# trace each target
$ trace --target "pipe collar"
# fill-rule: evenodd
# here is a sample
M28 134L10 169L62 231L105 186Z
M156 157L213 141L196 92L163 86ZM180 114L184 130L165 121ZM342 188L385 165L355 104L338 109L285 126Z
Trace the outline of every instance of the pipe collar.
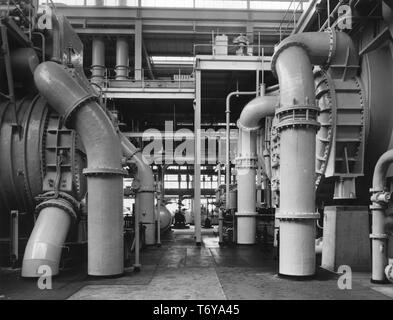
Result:
M60 209L68 213L71 217L73 222L77 220L77 215L72 204L66 200L61 198L56 198L58 199L50 199L41 203L36 206L36 212L40 213L43 209L48 208L55 207Z
M298 212L281 212L281 209L280 211L277 215L276 213L276 218L280 219L281 220L303 220L314 219L318 219L320 218L320 214L317 212L306 213Z
M127 176L128 174L126 170L115 168L87 168L83 170L83 174L86 176L101 175L116 175Z

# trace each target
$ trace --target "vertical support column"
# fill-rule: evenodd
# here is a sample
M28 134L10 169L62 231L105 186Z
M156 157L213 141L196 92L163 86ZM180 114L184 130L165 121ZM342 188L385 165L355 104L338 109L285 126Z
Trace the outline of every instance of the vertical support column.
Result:
M135 51L134 55L135 59L134 69L134 76L135 80L140 81L142 80L142 46L143 48L142 41L142 21L143 20L139 19L135 21L135 46L134 44Z
M11 261L14 266L18 261L19 257L19 212L17 211L11 211L10 216L11 214Z
M101 37L95 37L93 38L92 47L92 62L91 71L92 75L91 80L94 83L99 84L103 82L105 74L105 48L104 39Z
M128 39L125 37L119 37L117 38L116 49L116 80L127 80L128 78L129 62L129 50Z
M194 217L195 233L196 245L199 246L201 245L201 70L195 70L195 81L196 83L194 113L195 146L194 183Z

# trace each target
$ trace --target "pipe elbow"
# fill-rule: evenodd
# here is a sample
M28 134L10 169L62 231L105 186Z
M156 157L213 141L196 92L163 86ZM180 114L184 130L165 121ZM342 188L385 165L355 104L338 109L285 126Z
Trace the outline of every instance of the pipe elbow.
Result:
M331 68L333 77L351 77L356 76L359 66L359 56L351 37L345 33L330 30L327 32L311 32L295 34L285 39L276 47L272 62L272 71L277 77L277 71L276 69L279 58L283 51L291 47L297 46L303 48L306 52L310 60L311 64Z
M259 124L260 120L268 116L273 116L275 112L276 107L278 104L278 94L276 91L274 94L270 95L256 97L247 104L242 111L238 123L239 128L246 130L255 130L260 128Z
M373 177L373 186L372 191L374 192L383 191L384 187L385 187L385 183L387 172L390 166L393 162L393 149L389 150L382 155L379 159L375 167Z
M131 143L127 137L120 133L119 135L121 142L123 153L127 158L132 158L135 163L137 167L138 172L137 173L137 177L141 185L141 188L145 191L154 191L154 177L153 172L147 161L143 156L139 149L138 149Z
M37 88L41 94L56 111L65 118L66 124L70 122L71 115L75 110L85 102L92 99L98 99L88 82L71 69L53 62L49 61L40 64L35 70L34 75L34 80Z

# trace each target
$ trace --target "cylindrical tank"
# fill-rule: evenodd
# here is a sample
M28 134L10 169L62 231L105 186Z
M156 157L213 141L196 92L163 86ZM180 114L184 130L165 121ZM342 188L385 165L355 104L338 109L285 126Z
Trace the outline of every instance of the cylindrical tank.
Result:
M162 205L160 208L160 216L159 214L160 220L160 230L161 234L163 234L169 230L172 224L173 220L173 216L171 212L167 209L165 205ZM157 215L157 206L155 209Z

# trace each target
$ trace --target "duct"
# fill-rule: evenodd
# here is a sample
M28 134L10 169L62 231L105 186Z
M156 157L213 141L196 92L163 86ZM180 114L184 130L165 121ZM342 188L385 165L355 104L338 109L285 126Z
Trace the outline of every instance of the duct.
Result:
M59 199L51 199L40 204L37 208L39 215L27 244L24 255L22 267L22 277L38 277L44 273L47 274L48 270L41 270L42 267L49 267L50 273L53 277L59 273L59 265L63 246L73 219L75 220L76 216L74 209L71 203L67 200L58 198Z
M386 283L385 268L388 264L387 247L388 236L385 231L385 210L386 210L391 197L390 193L386 191L386 178L389 167L393 162L393 150L389 150L380 157L374 169L373 182L372 188L370 191L372 194L371 198L372 204L370 207L372 214L372 233L370 237L372 240L372 276L371 281L375 283Z
M137 167L137 174L133 186L136 190L136 211L140 216L140 222L146 227L145 234L145 243L148 245L155 245L155 220L154 197L154 178L152 170L143 156L140 150L135 147L129 140L129 139L120 133L119 135L124 155L130 160L132 159L135 163Z
M116 47L116 80L127 80L128 78L129 66L129 47L127 39L124 37L119 37L117 38Z
M276 218L280 219L280 235L279 274L290 276L311 276L315 274L315 222L319 215L315 208L315 166L316 132L319 127L317 119L319 109L316 105L314 79L312 65L330 66L329 72L333 78L347 79L356 75L358 69L359 58L350 37L346 34L329 31L321 33L302 33L291 36L280 43L275 52L272 62L272 69L279 81L280 91L280 103L276 113L278 121L277 129L280 133L280 208Z
M256 240L256 181L255 181L257 165L257 130L260 128L259 121L265 117L274 115L276 106L278 101L277 94L274 96L261 96L257 97L247 104L243 110L238 121L239 133L238 149L239 151L236 160L238 192L237 202L238 200L237 225L237 244L254 244Z
M52 62L44 62L37 67L34 75L36 85L40 93L57 112L64 117L66 127L76 129L86 150L88 162L88 168L83 171L87 177L88 195L88 274L95 276L108 276L123 274L123 218L122 213L123 205L122 201L123 187L122 178L123 172L121 163L122 159L120 142L113 124L97 102L88 81L72 70Z
M92 46L92 60L91 73L92 71L91 81L94 83L100 84L104 79L105 73L105 45L104 41L102 37L96 37L93 39Z

